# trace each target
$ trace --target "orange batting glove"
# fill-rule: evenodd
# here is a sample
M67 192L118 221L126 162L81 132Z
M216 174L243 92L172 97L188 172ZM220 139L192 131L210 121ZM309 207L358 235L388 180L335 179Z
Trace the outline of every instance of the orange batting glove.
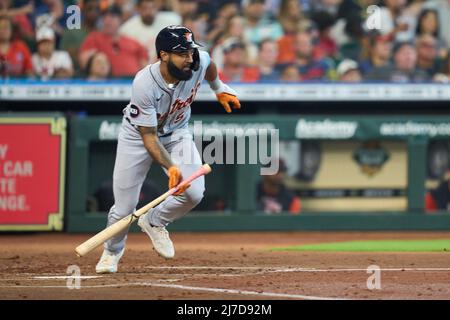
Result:
M219 102L224 108L227 113L231 113L232 111L230 104L231 103L233 108L236 109L240 109L241 105L237 97L237 95L236 91L221 81L217 78L212 84L214 85L214 91Z
M169 182L169 189L171 189L177 186L182 180L182 176L181 171L179 168L175 166L171 166L168 170ZM185 185L181 186L178 191L176 191L173 195L177 196L183 193L186 189L190 187L190 183Z
M230 102L231 103L234 109L240 109L241 107L240 103L236 95L230 94L232 93L223 92L221 93L216 94L217 98L220 103L224 108L227 113L231 113L232 111L230 106Z

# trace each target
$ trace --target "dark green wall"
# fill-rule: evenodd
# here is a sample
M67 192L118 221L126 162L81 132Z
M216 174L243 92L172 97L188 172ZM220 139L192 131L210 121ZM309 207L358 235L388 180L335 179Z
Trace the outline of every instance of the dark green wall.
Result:
M417 133L385 136L380 133L380 125L387 123L429 125L450 124L450 116L439 117L427 116L337 116L263 115L234 117L224 116L209 116L195 117L191 120L201 120L205 123L234 124L262 123L273 124L279 131L281 139L297 139L295 132L299 119L310 121L347 121L356 123L358 127L353 136L341 139L363 140L374 139L400 139L408 142L408 213L391 213L387 212L350 214L335 213L311 213L305 212L298 216L281 215L268 217L255 212L255 185L259 178L259 165L212 165L213 173L206 177L207 190L205 197L212 199L216 196L225 197L228 210L220 213L192 212L186 217L173 224L172 228L179 230L341 230L408 230L450 229L450 215L443 213L431 216L424 213L424 200L426 169L426 149L430 138L450 138L450 132L443 131L435 135L425 131ZM73 232L91 232L100 230L106 223L106 213L86 212L87 195L92 194L103 181L112 177L116 144L113 127L117 128L122 118L116 117L73 117L70 121L67 191L66 230ZM150 172L150 178L165 190L167 181L161 169L157 169ZM100 126L106 120L110 128L109 140L100 140ZM321 137L311 137L317 140Z

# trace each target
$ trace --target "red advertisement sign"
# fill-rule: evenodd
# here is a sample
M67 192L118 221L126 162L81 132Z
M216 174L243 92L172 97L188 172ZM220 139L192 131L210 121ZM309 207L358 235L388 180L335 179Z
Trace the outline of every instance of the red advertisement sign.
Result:
M0 230L62 230L63 224L64 174L65 142L65 131L66 123L64 118L0 118Z

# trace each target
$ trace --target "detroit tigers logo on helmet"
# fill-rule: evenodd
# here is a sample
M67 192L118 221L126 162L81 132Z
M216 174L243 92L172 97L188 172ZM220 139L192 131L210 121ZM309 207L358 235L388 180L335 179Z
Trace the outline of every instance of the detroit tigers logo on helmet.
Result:
M160 51L171 52L181 52L199 48L201 45L195 42L195 37L193 33L190 29L183 26L168 26L159 32L156 38L155 45L158 57L160 57Z
M193 39L192 41L192 33L188 33L190 32L184 34L185 39L186 37L187 42L192 43Z

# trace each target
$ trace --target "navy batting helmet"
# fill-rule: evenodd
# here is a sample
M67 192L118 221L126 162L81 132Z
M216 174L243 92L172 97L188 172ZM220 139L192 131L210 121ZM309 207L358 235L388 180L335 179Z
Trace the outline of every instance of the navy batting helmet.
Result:
M166 27L159 32L156 38L155 45L158 57L159 59L160 55L160 51L173 52L179 52L186 51L192 49L196 49L202 46L195 42L194 36L192 31L186 27L177 25L176 25Z

